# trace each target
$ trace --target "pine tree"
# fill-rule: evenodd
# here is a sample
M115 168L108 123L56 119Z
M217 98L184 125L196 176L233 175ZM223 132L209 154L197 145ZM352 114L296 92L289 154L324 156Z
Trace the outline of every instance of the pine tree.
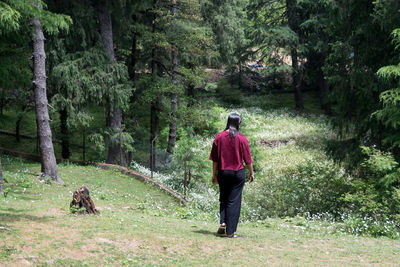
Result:
M4 180L2 172L2 168L1 159L0 157L0 194L3 194L4 192Z
M299 2L297 10L298 10L300 24L299 27L299 42L304 51L304 56L307 60L303 65L304 76L308 79L302 79L303 87L316 90L319 94L321 108L325 113L329 115L332 113L331 106L329 99L329 86L323 69L329 52L329 41L330 37L329 30L329 19L330 13L333 7L332 1L328 0L304 0Z
M178 97L177 93L172 93L171 98L172 116L170 124L167 152L171 154L173 153L173 149L175 145L176 139L177 124L176 123L176 114L178 106ZM177 43L171 43L171 47L172 69L172 82L178 87L178 79L177 74L178 68ZM173 20L172 24L173 32L176 32L176 11L177 13L176 4L176 0L173 0L172 7L172 14Z
M114 50L113 33L111 16L107 6L107 2L104 0L99 0L98 3L98 15L100 32L102 37L104 46L110 58L111 62L116 62L116 58ZM116 102L110 102L109 105L110 113L109 111L108 125L113 133L113 135L118 132L122 132L122 110ZM126 166L126 160L125 155L122 151L121 145L114 141L110 140L109 141L107 153L107 158L106 162L114 164L118 162L118 157L121 161L121 165Z
M300 24L297 0L275 0L271 1L251 0L249 7L249 14L252 20L252 26L249 33L252 40L251 45L257 47L258 51L264 57L275 60L276 55L290 55L291 61L292 87L294 91L295 101L295 108L298 110L303 110L303 105L301 87L302 82L301 67L298 59L303 57L299 52L299 42ZM278 69L284 69L278 65Z
M386 66L379 69L377 73L380 78L385 81L386 85L390 85L393 89L385 90L380 94L380 100L382 104L382 108L373 113L376 117L388 128L388 130L385 135L385 139L383 141L387 144L389 144L391 148L396 148L397 150L400 146L400 135L398 130L400 126L400 62L395 65ZM400 28L394 30L392 34L393 42L396 46L397 50L400 51Z
M18 13L25 17L31 18L34 27L33 46L33 81L34 85L37 121L41 156L42 175L51 177L56 181L62 183L62 181L59 177L51 136L51 130L49 124L49 117L47 107L48 104L46 92L46 76L44 42L44 38L41 21L45 20L44 27L49 34L54 34L58 33L60 29L67 29L72 20L68 17L63 15L57 15L43 9L43 6L47 7L43 1L39 1L31 3L20 0L11 0L7 4L2 2L0 6L9 10L15 10L14 14ZM7 30L12 30L19 27L19 17L14 15L14 23L11 23L12 26L6 27Z
M40 151L42 166L41 171L43 176L49 176L59 183L63 183L63 181L59 178L58 171L52 140L52 135L50 125L50 121L48 109L48 103L46 91L46 75L44 41L44 37L40 20L36 17L32 17L32 22L34 27L33 48L33 77L35 101L36 107L36 113L38 132ZM37 5L38 9L42 9L40 5Z
M336 115L333 119L334 124L344 133L350 132L356 135L355 139L365 145L373 145L383 149L382 141L387 130L383 124L371 114L380 109L379 94L381 89L385 87L384 81L378 79L376 72L383 66L395 64L394 47L390 40L390 34L400 23L398 12L400 5L399 1L375 1L349 0L347 5L342 5L341 1L335 1L329 16L330 50L324 68L324 72L331 88L331 96L335 104L334 110Z

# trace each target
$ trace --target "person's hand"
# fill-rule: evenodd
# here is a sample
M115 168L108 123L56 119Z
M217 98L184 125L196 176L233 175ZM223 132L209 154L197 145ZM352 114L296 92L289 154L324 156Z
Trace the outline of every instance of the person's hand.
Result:
M214 185L218 183L217 178L218 177L214 174L212 178L212 184Z
M249 181L250 183L254 181L254 173L252 174L250 174L250 180Z

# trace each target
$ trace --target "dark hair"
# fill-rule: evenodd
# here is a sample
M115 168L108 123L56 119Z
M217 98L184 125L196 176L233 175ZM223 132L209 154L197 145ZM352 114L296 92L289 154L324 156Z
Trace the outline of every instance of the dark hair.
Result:
M235 138L239 132L239 128L241 123L241 119L239 115L235 113L231 113L233 114L230 114L227 121L227 125L225 130L229 130L229 135L231 138Z

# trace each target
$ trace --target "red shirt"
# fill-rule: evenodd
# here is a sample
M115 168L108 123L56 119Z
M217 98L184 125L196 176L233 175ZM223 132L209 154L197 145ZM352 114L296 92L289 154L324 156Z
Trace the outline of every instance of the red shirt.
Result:
M214 162L218 162L218 168L222 170L228 170L237 171L244 168L243 161L248 165L248 164L252 163L252 160L248 142L245 136L239 133L234 139L229 136L229 131L222 131L215 137L210 155L210 159Z

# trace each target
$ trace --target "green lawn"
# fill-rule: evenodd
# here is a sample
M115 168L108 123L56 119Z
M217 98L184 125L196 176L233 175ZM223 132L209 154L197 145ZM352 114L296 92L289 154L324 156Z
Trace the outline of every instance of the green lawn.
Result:
M5 228L0 229L0 265L9 266L20 266L32 264L36 266L147 266L273 266L304 265L323 266L392 266L397 265L400 257L400 241L383 238L372 238L305 230L292 220L268 219L262 222L244 223L239 225L238 233L247 237L240 239L226 239L215 236L217 222L209 220L189 220L181 218L182 211L188 208L181 207L175 200L149 185L115 171L107 171L92 167L83 167L72 165L59 165L59 172L66 185L48 184L37 181L37 176L40 170L40 165L2 156L4 175L8 182L5 187L10 189L7 198L0 198L0 226ZM69 211L69 203L72 198L72 192L84 184L88 187L101 215L72 215Z

